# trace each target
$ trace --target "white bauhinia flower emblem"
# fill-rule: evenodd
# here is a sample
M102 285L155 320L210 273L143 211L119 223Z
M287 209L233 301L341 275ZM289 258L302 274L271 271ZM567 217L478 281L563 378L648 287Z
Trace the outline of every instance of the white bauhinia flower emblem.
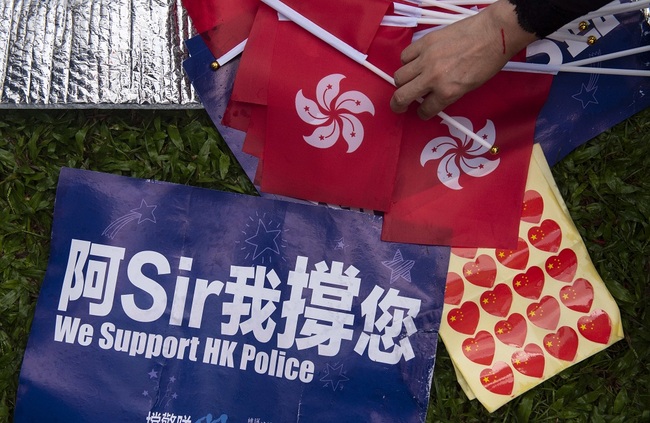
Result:
M423 167L429 160L442 159L438 165L437 176L444 185L451 189L458 190L463 189L458 180L463 173L473 177L483 177L494 171L500 164L500 158L492 160L485 156L494 144L496 137L496 132L494 124L491 120L487 120L486 125L476 134L486 140L486 146L480 143L465 134L461 131L445 122L449 129L451 137L444 136L435 138L427 143L420 156L420 162ZM469 119L462 117L454 117L455 120L469 130L473 131L473 126Z
M354 152L362 143L364 136L364 126L356 115L367 112L374 116L375 111L374 106L369 98L364 94L358 91L349 91L340 93L340 81L346 77L340 74L332 74L325 77L316 85L316 101L306 98L301 90L296 94L295 101L296 110L300 118L305 122L316 127L312 134L303 137L307 143L315 147L324 149L332 146L337 142L341 135L348 145L348 153Z

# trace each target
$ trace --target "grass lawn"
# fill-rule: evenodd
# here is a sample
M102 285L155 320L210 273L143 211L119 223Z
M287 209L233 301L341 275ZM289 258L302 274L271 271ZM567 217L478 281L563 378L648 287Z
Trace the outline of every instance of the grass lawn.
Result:
M204 111L82 111L5 111L0 113L0 422L12 422L19 371L41 282L46 271L56 185L60 168L65 166L247 193L255 192ZM572 367L489 415L477 401L468 401L456 381L450 360L441 342L433 382L429 420L459 422L650 422L650 225L650 113L650 109L625 121L576 150L552 170L573 218L587 246L595 265L621 309L626 338L608 349Z

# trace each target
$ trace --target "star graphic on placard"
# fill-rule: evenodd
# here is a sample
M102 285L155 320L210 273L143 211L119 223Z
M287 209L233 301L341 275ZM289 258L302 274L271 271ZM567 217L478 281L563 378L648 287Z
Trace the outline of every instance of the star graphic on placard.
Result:
M129 223L137 220L137 223L140 224L145 221L156 223L156 219L153 212L158 207L155 205L149 206L143 198L141 204L138 208L133 209L128 213L116 219L107 226L101 234L112 239L116 236L119 231Z
M325 374L320 379L320 381L325 383L324 387L331 386L332 390L336 391L342 383L348 381L349 379L345 374L342 364L337 364L333 366L328 363L323 371ZM342 385L339 389L343 389Z
M158 377L158 373L154 370L152 369L148 374L150 378L151 379L155 379L153 378L157 379Z
M344 242L344 238L341 238L335 241L336 242L335 249L337 250L341 250L345 249L346 245Z
M256 233L244 241L248 244L251 245L255 248L253 255L253 259L255 259L268 250L277 254L279 254L279 247L276 241L281 232L280 230L269 230L262 220L259 219Z
M388 261L382 261L383 265L391 270L390 284L392 284L401 278L405 279L407 282L411 282L411 276L410 272L415 262L412 260L404 260L401 251L397 250L395 254L393 259Z
M283 229L282 218L275 218L273 213L257 213L253 216L249 216L241 230L243 237L239 240L234 241L238 246L239 250L245 255L245 259L264 264L270 263L277 259L287 261L281 250L286 247L284 234L289 230Z
M156 224L156 219L153 213L157 206L155 205L149 206L145 200L143 199L139 208L130 210L138 215L138 225L144 221L150 221Z
M581 91L573 95L572 98L581 102L582 108L584 109L591 103L595 104L599 104L595 96L595 94L598 88L597 86L592 86L588 87L581 83Z

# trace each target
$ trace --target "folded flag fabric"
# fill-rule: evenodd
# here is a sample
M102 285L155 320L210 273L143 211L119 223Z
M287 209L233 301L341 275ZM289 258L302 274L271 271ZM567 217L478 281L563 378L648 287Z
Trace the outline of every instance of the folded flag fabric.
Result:
M515 248L516 244L520 213L537 116L545 100L552 76L539 74L501 72L480 88L467 94L444 111L469 129L474 131L488 143L486 147L438 118L427 121L420 120L415 113L407 113L395 185L389 210L385 215L382 240L390 241L470 247ZM499 147L499 154L492 154L489 146Z
M511 249L472 249L452 248L440 334L450 355L461 385L470 398L476 398L491 412L564 369L604 349L624 337L618 307L593 265L583 242L568 213L555 184L540 146L536 145L531 162L521 218L518 247Z
M244 422L425 421L450 249L379 242L380 227L371 215L74 169L61 170L54 214L50 260L41 289L20 376L15 422L58 420L68 422Z
M183 5L191 19L194 27L204 40L214 56L218 58L229 52L248 37L260 0L182 0Z

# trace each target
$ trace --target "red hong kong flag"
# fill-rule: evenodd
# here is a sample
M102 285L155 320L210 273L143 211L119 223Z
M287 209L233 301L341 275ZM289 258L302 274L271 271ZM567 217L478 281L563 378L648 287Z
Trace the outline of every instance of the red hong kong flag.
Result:
M469 137L451 125L439 120L422 121L415 114L414 107L407 112L396 184L390 209L385 215L382 236L382 240L435 245L450 245L458 247L516 248L523 198L533 141L536 118L547 96L553 76L528 73L501 72L480 88L467 94L444 111L486 141L486 146ZM499 147L500 151L497 155L489 152L492 145Z
M388 106L394 89L391 85L296 25L289 22L281 22L278 28L268 98L266 137L263 152L262 191L327 203L385 211L390 202L402 132L402 115L393 114Z
M357 50L366 53L374 39L378 28L393 1L382 0L282 0L286 5Z
M183 5L191 19L194 27L201 36L214 56L218 58L225 54L247 38L251 28L259 2L259 0L182 0Z

